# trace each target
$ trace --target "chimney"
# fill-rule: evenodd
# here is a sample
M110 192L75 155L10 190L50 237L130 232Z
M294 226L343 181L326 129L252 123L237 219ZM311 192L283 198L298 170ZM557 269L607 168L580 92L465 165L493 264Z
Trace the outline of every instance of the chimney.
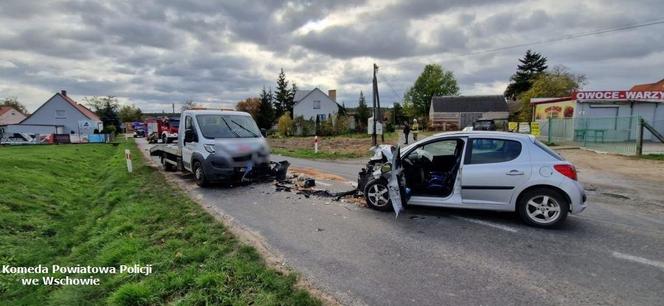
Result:
M336 102L336 90L334 89L332 90L328 90L328 95L332 100Z
M67 91L65 90L61 90L61 95L66 96L67 96Z

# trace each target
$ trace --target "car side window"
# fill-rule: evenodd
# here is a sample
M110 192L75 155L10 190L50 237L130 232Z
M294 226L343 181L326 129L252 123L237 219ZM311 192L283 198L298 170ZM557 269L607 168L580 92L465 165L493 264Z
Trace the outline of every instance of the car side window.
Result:
M466 164L478 164L497 163L510 161L515 159L520 155L522 148L521 143L517 141L501 139L481 138L471 139L470 153L466 160Z

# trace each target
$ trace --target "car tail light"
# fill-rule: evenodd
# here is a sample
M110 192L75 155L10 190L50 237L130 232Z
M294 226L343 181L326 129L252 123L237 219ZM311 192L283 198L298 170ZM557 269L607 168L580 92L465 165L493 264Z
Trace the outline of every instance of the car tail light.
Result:
M574 166L569 164L556 164L558 165L554 165L554 169L558 172L567 177L574 180L577 180L577 174L576 170Z

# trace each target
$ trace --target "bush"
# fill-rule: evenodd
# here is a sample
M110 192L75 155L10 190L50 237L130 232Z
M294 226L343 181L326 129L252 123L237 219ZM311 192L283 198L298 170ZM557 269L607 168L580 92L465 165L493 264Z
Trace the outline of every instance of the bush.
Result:
M297 116L293 121L293 133L298 136L307 136L314 135L315 131L315 123L312 119L308 120L304 120L303 116Z
M291 116L289 112L286 112L278 119L277 130L280 136L292 136L293 134L293 119L291 119Z
M350 119L346 116L342 115L337 115L334 126L335 134L338 135L346 134L350 132L350 126L349 128L350 123Z
M103 134L110 134L115 135L117 131L116 127L113 125L106 125L102 131Z

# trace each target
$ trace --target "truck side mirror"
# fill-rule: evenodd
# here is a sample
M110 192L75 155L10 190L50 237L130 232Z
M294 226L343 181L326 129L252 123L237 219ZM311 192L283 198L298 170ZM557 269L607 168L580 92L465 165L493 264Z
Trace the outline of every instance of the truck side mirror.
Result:
M263 137L267 137L267 129L263 128L261 128L260 131Z
M193 129L186 129L184 135L184 143L191 142L195 141L195 134Z

